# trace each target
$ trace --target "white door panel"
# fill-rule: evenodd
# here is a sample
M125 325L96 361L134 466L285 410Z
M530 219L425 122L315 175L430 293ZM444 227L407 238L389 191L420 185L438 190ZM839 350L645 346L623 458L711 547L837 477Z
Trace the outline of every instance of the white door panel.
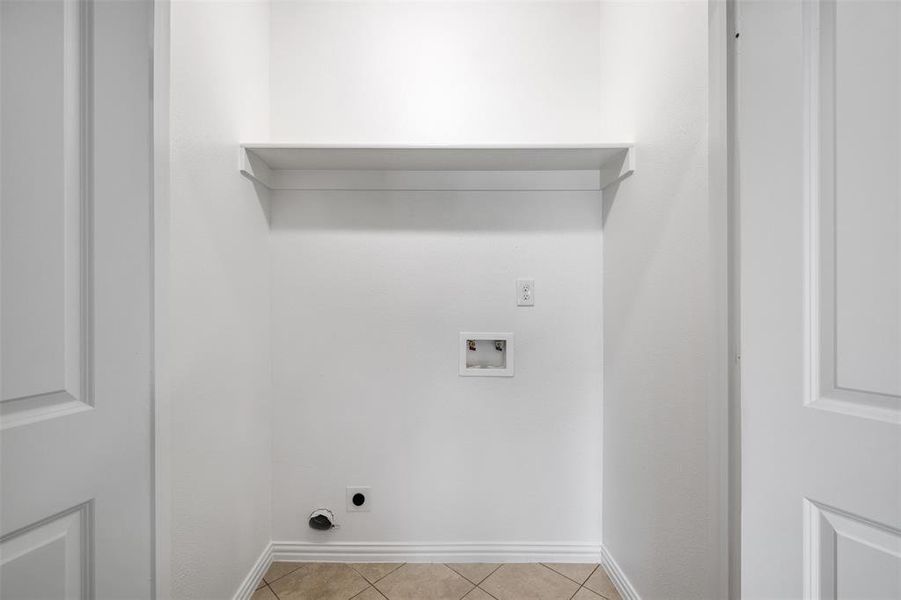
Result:
M88 355L89 333L85 327L89 314L88 236L84 234L90 208L85 194L86 146L88 140L81 129L86 125L87 109L83 90L87 36L86 4L55 2L4 2L2 9L2 87L3 239L2 404L2 428L64 409L77 410L90 406Z
M92 526L91 517L91 505L87 503L34 524L3 542L2 589L4 598L25 598L37 600L45 600L59 598L88 598L92 594L90 547Z
M2 354L0 377L0 595L4 598L151 598L151 216L151 65L152 2L141 0L1 0L0 9L0 93L2 228L0 267Z
M837 2L741 2L738 7L737 104L741 236L742 524L742 590L744 598L901 598L901 174L901 2L841 0Z
M834 200L827 205L835 214L832 230L822 232L833 236L834 256L824 257L822 268L835 272L835 319L835 382L836 388L901 397L901 297L901 250L898 233L901 222L901 69L901 2L843 2L822 7L820 33L820 72L834 72L834 83L824 76L820 84L834 86L835 104L826 103L820 119L834 121L835 169L826 169L821 175L834 177L834 182L824 181L822 191Z

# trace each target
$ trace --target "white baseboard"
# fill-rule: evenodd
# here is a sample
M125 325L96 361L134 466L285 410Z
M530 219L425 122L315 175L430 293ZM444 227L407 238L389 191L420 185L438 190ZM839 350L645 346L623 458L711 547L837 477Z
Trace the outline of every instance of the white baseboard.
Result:
M263 550L234 596L232 600L249 600L271 564L276 561L289 562L482 562L509 563L518 562L601 563L624 600L641 600L637 592L607 549L600 544L570 543L441 543L422 544L397 542L393 543L365 543L343 542L320 543L279 541L269 543Z
M608 574L623 599L624 600L641 600L640 597L634 587L628 579L623 571L613 558L605 546L601 546L601 555L600 562Z
M272 543L270 542L265 547L253 566L251 570L244 580L235 594L232 600L249 600L257 588L259 583L273 561L272 554Z
M601 560L601 544L577 543L402 543L365 543L343 542L319 543L278 541L271 544L271 560L290 562L521 562L596 563Z

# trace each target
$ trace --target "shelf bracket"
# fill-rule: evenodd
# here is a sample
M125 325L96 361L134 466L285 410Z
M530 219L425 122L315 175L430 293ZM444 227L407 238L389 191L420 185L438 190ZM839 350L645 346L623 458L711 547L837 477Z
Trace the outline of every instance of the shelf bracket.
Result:
M602 190L627 178L635 173L635 151L634 147L628 147L622 154L612 158L600 168L600 189Z
M274 175L271 168L259 157L243 147L239 147L239 152L238 163L240 173L249 179L264 186L270 190L274 188Z

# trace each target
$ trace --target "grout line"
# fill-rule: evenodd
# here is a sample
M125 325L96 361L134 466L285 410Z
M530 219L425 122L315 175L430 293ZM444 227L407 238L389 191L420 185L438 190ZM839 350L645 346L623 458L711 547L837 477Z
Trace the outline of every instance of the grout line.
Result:
M473 590L477 588L477 586L473 585L473 587L466 591L458 600L464 600ZM470 580L463 579L472 585L469 581Z
M472 583L469 579L464 576L453 569L445 563L432 563L435 564L439 564L452 573L453 573L460 577L463 581L473 586L467 590L460 596L458 600L464 600L472 591L478 587L477 584Z
M380 581L389 575L393 573L408 563L388 563L391 564L398 564L395 568L390 571L379 577L373 581L369 581L367 577L364 575L350 563L341 563L350 567L367 581L370 585L374 587L376 583ZM356 563L359 564L366 564L364 563Z
M481 586L476 586L476 589L478 589L489 596L491 598L495 600L498 600L495 596L490 593L483 588L479 587Z
M579 592L579 591L585 586L555 570L544 563L537 563L546 568L553 573L564 578L566 580L577 584L578 587L576 589L570 597L569 600L572 600ZM596 565L589 575L586 577L585 581L587 581L600 565Z
M581 584L564 575L560 573L543 563L536 563L547 569L554 574L564 578L566 580L575 583L581 587ZM587 577L586 580L587 582Z
M362 577L368 584L372 586L374 582L369 581L361 572L350 563L344 563L348 566L356 573Z
M504 563L500 563L489 573L479 581L477 582L470 579L452 567L447 563L441 563L455 573L459 575L477 587L489 577L495 573ZM465 563L450 563L453 564L467 564ZM477 564L475 563L469 563L472 564Z
M275 591L267 582L265 586L264 587L268 588L272 594L277 599L279 599L279 597L276 593Z
M377 579L376 582L372 582L373 584L381 580L395 572L407 564L406 562L401 562L403 563L400 563L393 569L389 572L382 576Z
M497 567L487 576L480 582L477 585L477 586L484 582L489 577L499 570L506 563L499 563Z
M585 578L584 581L581 582L570 577L558 571L552 567L545 563L538 563L550 569L554 572L579 585L584 586L585 581L587 581L594 573L600 565L596 564L594 568Z
M474 582L458 571L452 567L447 563L442 563L442 564L453 572L462 577L468 582L473 584L477 586L479 584L475 582Z
M378 595L387 600L387 597L371 584L370 585L359 592L359 593L353 596L350 600L357 598L363 594L371 589L375 591Z
M353 596L348 599L348 600L352 600L359 597L360 595L369 590L369 589L373 586L369 585Z
M577 596L582 590L588 590L589 593L594 594L594 592L590 590L586 587L584 585L580 585L578 589L574 592L572 596L570 596L569 600L571 600ZM588 581L587 579L584 581ZM594 573L594 571L591 572ZM591 577L590 574L589 577ZM572 579L569 580L572 581Z
M597 596L603 600L611 600L611 599L604 595L597 592L586 586L581 586L585 589L592 594L596 595Z
M586 583L595 572L599 569L601 569L603 573L608 580L612 581L609 574L603 566L604 565L599 565L591 574L587 580L586 578ZM590 592L598 596L604 600L612 600L605 595L595 591L583 584L582 586ZM618 589L616 594L619 595ZM616 587L614 583L614 588Z
M289 563L292 564L296 564L297 567L288 572L285 573L277 578L270 581L265 579L265 573L263 579L268 585L285 577L293 573L299 569L303 566L309 563ZM271 569L271 564L270 567Z

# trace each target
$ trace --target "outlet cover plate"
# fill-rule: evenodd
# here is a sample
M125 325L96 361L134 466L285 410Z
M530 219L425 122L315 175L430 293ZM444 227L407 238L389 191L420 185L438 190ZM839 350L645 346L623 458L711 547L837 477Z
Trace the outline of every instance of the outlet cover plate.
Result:
M371 495L371 487L367 486L346 486L346 508L347 512L370 512L372 500ZM358 493L365 495L365 502L360 506L353 505L353 497Z
M535 283L534 279L521 278L516 280L516 292L517 306L534 306L535 302Z

